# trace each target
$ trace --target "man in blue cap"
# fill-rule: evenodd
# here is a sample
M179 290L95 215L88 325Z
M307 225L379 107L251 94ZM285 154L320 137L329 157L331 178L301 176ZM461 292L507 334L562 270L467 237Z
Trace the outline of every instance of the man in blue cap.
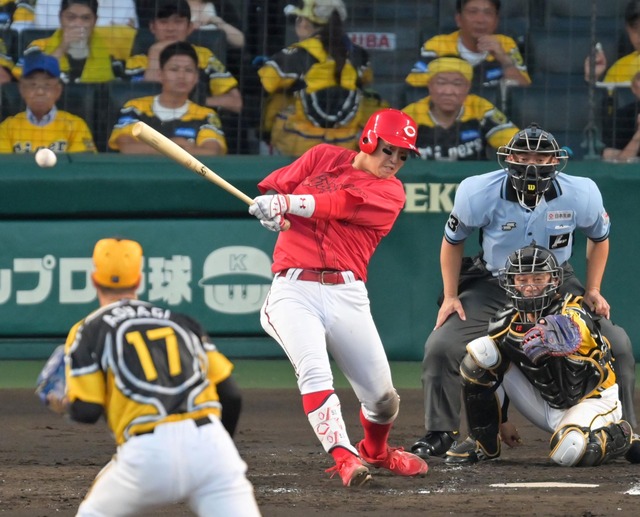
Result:
M60 80L60 67L57 59L52 56L37 52L25 56L22 75L19 81L19 92L26 105L26 110L4 120L0 125L0 153L33 153L42 148L48 148L57 153L96 152L93 136L86 122L76 115L57 109L56 103L63 93L63 86Z

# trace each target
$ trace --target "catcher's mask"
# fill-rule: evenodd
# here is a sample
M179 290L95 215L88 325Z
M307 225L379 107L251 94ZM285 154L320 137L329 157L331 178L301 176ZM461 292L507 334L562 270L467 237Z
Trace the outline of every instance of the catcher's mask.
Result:
M506 146L501 146L497 151L497 159L501 167L505 169L517 194L520 205L529 209L538 205L544 194L549 188L553 179L565 168L568 158L567 149L561 149L552 134L539 127L535 122L525 129L518 132Z
M534 244L517 250L509 256L504 267L498 273L500 285L506 292L513 302L523 321L527 320L526 313L533 313L536 321L541 317L543 312L551 303L563 281L563 269L559 266L555 257L550 251ZM526 296L522 291L524 286L516 282L516 275L530 275L538 273L551 273L550 279L542 284L532 284L541 289L539 293L533 296Z

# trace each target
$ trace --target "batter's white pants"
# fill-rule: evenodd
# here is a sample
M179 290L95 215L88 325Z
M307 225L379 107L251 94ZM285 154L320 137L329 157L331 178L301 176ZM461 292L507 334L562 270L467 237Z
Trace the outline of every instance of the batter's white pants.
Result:
M186 501L191 509L199 516L215 517L252 517L260 515L251 484L245 476L247 466L240 457L232 440L217 417L210 417L213 423L199 427L191 420L158 425L153 433L131 438L117 449L117 453L98 475L76 515L84 517L102 517L133 516L157 506Z
M384 348L371 314L367 290L364 283L353 278L351 273L345 273L348 284L324 285L317 282L295 280L295 275L276 276L261 311L261 323L266 332L278 342L287 355L294 368L301 395L315 392L334 389L329 353L348 380L363 408L365 416L373 416L372 421L376 421L376 403L395 394L389 365Z
M507 394L511 402L521 414L538 427L552 433L561 428L571 424L593 430L609 425L622 419L621 405L618 396L618 385L615 384L600 393L600 398L589 398L568 409L555 409L550 406L516 366L511 364L505 375L501 386Z

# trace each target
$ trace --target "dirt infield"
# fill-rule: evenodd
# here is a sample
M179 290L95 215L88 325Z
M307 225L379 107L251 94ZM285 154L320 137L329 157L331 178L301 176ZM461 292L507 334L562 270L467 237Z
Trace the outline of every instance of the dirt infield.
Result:
M630 465L622 459L598 468L566 469L552 465L546 460L548 436L524 422L515 411L512 419L519 427L526 444L517 450L505 450L499 460L468 467L449 467L436 460L430 461L430 471L425 478L398 478L384 471L373 471L373 482L365 489L345 490L337 477L331 479L323 471L332 465L329 456L322 452L302 412L296 390L245 390L245 408L236 440L239 450L249 466L249 476L254 485L258 501L264 516L332 516L363 515L379 517L401 516L503 516L507 515L592 517L637 515L640 501L640 465ZM89 426L74 424L49 412L41 406L31 390L0 389L0 406L3 410L0 426L0 515L23 517L72 516L95 475L116 450L104 424ZM421 396L419 390L403 390L400 416L392 432L392 444L409 447L422 431ZM361 439L361 431L357 419L357 404L350 391L339 390L352 442ZM494 483L556 482L599 485L595 487L521 488L491 487ZM184 504L154 511L148 515L176 516L191 515Z

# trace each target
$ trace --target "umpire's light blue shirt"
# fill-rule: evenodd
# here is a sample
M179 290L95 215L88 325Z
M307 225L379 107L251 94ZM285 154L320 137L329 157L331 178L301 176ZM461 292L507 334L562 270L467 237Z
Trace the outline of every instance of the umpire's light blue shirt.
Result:
M453 209L445 226L445 239L452 244L461 244L476 228L480 229L480 239L487 268L495 277L499 269L503 268L509 255L517 249L529 245L532 241L551 250L560 264L568 261L572 255L573 233L577 228L590 239L596 242L607 240L610 229L610 221L603 205L602 196L594 181L588 178L572 176L560 173L535 209L527 210L520 205L506 171L503 169L467 178L461 182L455 196Z

